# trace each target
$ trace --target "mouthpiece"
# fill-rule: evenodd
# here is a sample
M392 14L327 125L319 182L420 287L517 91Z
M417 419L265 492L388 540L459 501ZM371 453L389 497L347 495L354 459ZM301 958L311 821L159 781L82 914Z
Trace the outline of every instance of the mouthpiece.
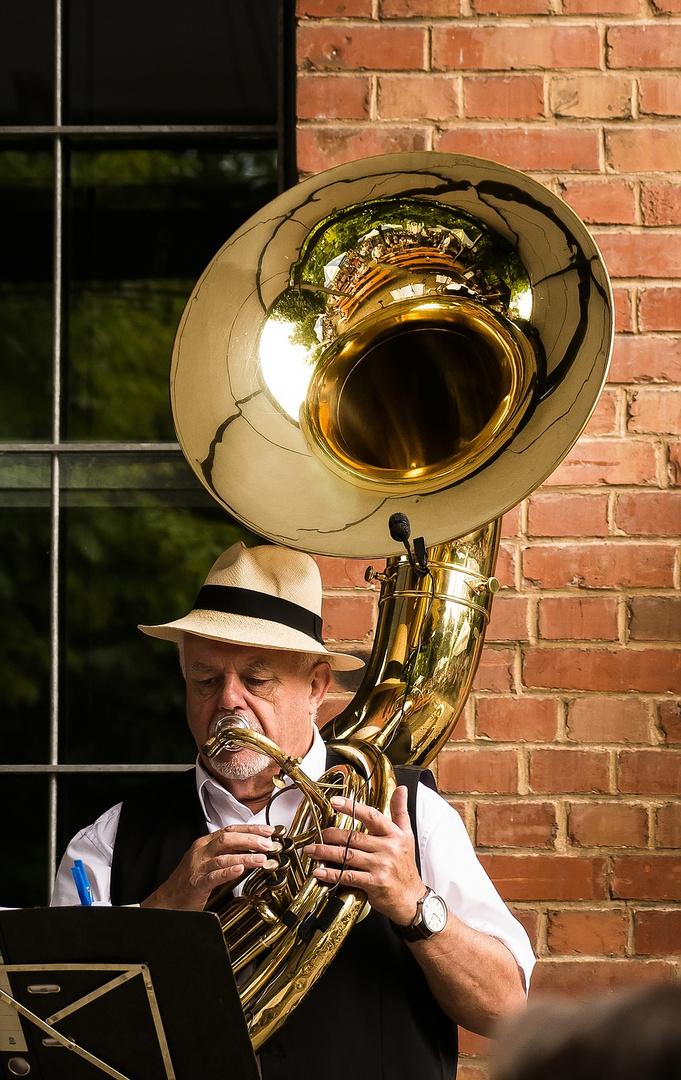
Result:
M241 714L237 712L232 712L219 717L214 726L212 734L202 748L202 752L208 757L214 756L221 751L236 752L243 748L243 744L238 738L224 739L224 732L230 729L239 728L250 730L247 719Z

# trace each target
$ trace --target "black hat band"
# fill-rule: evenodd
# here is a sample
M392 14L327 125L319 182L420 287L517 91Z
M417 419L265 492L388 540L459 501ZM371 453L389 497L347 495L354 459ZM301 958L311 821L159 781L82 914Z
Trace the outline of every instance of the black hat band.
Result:
M242 588L217 585L204 585L200 590L194 605L194 609L217 611L279 623L305 634L324 646L321 617L308 609L281 598Z

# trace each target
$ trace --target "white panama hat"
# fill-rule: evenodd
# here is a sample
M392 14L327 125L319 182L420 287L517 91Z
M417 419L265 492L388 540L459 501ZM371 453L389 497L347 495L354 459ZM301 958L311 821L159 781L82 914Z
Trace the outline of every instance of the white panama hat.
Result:
M231 643L302 653L319 654L334 670L352 670L363 666L363 660L352 655L327 650L323 642L321 613L322 591L321 577L316 563L308 554L276 545L265 545L248 548L239 541L220 555L209 572L192 609L186 617L164 624L137 627L146 635L179 642L183 633Z

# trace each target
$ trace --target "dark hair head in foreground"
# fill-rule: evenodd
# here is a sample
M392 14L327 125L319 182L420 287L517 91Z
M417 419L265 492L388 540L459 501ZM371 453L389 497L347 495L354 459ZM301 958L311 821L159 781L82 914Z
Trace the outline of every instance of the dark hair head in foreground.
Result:
M577 1003L558 999L546 999L533 1002L523 1014L500 1028L492 1065L492 1080L679 1080L681 1076L681 985L664 984L597 998Z

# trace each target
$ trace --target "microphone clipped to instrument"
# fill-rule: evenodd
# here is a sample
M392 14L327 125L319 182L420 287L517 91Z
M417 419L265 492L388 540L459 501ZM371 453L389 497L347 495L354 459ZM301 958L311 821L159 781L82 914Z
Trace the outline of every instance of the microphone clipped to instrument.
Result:
M429 572L426 547L424 537L413 538L413 551L410 544L411 526L408 517L403 513L398 512L392 514L389 519L389 529L392 539L403 544L406 549L410 565L418 577L425 577Z

